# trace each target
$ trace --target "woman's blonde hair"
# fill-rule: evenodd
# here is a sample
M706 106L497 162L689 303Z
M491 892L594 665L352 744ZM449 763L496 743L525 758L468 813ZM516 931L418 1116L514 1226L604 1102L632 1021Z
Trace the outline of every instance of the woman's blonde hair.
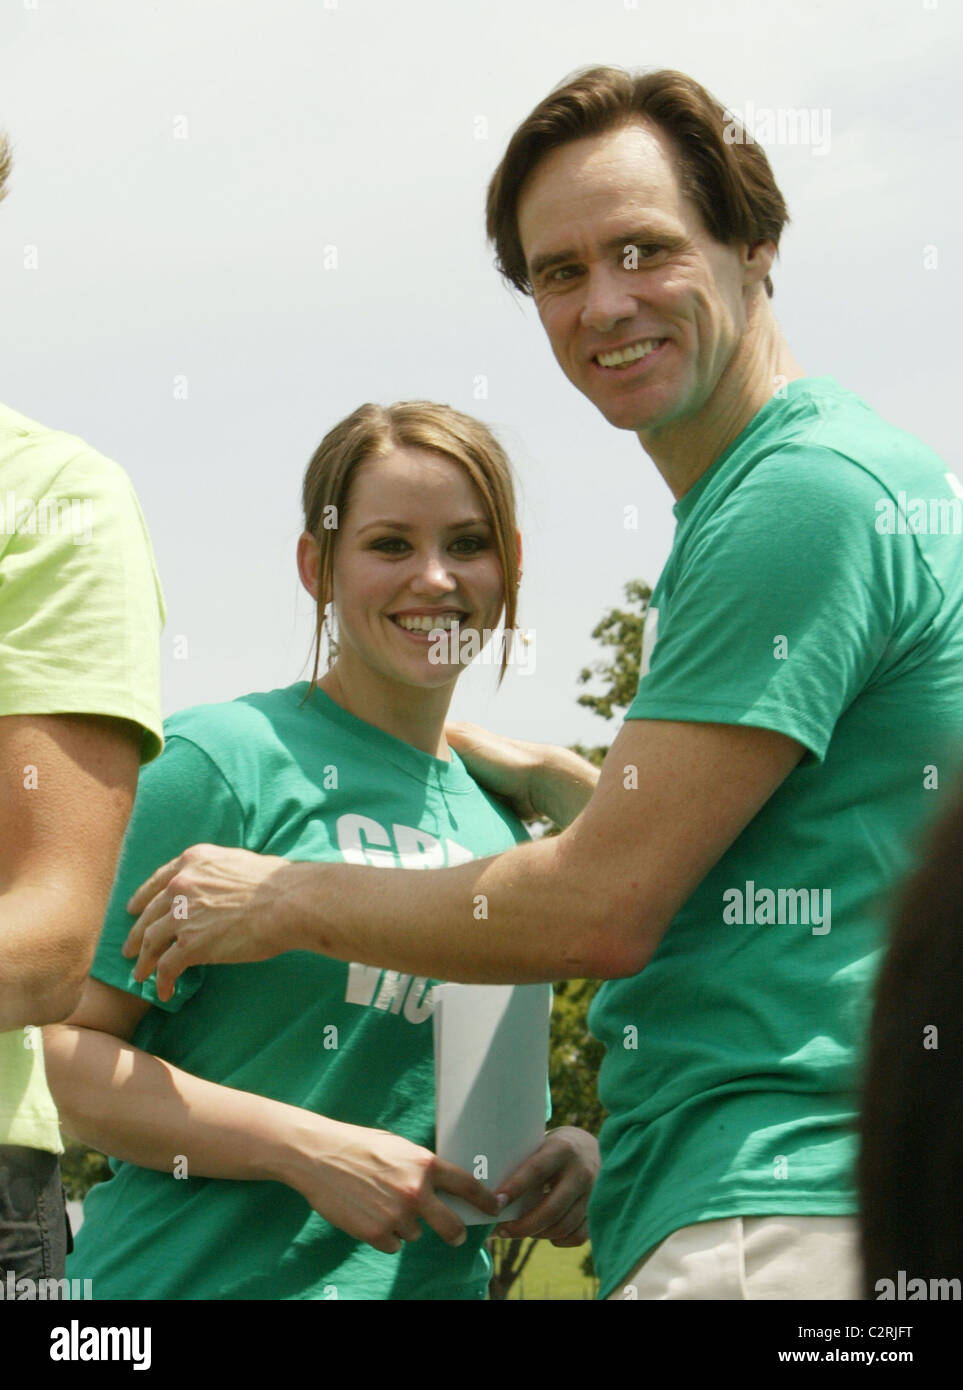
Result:
M320 554L314 660L310 690L317 681L325 610L333 595L333 565L337 533L346 513L354 472L364 461L405 448L427 449L460 465L480 493L494 536L503 577L503 609L506 634L515 628L519 576L514 488L510 463L502 447L483 423L446 405L425 401L406 401L385 407L370 403L362 405L326 434L307 465L302 491L304 526L318 544ZM508 641L503 645L499 685L505 674L509 651Z

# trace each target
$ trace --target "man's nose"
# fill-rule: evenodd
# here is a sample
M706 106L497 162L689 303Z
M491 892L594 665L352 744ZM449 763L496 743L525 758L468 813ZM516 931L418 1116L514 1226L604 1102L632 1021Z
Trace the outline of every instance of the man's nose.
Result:
M580 317L582 326L601 333L609 332L620 322L634 316L637 311L637 304L634 296L630 293L623 274L619 273L621 268L607 263L591 267L586 278L585 299Z

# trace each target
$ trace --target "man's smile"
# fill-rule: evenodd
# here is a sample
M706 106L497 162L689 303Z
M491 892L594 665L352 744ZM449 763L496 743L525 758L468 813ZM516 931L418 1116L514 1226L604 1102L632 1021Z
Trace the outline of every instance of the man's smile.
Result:
M620 347L597 350L590 359L593 366L605 372L625 372L637 364L646 362L659 355L669 340L665 338L646 338L632 341Z

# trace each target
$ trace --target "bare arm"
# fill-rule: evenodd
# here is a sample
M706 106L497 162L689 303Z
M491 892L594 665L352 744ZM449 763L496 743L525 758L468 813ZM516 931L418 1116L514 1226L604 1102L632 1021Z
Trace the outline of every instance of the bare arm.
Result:
M507 800L521 820L530 820L543 814L560 827L568 826L586 806L598 782L599 770L582 757L563 747L516 740L494 734L480 726L465 722L446 724L446 736L449 743L461 756L473 778L489 791Z
M146 1168L173 1173L176 1157L186 1158L189 1176L245 1180L273 1180L289 1185L330 1222L388 1254L420 1236L419 1216L452 1245L465 1241L465 1226L435 1195L439 1190L455 1193L494 1217L499 1209L492 1194L466 1172L440 1160L428 1150L386 1132L345 1124L300 1108L194 1076L132 1045L128 1040L150 1004L94 980L88 980L80 1006L68 1022L43 1030L48 1082L67 1133L115 1157Z
M102 922L136 788L142 730L135 723L97 716L54 715L50 716L3 716L0 723L0 1032L64 1018L77 1003Z
M462 981L525 982L577 977L613 978L637 973L651 958L669 922L711 868L800 760L804 747L787 736L754 727L641 720L626 722L607 756L596 791L582 814L558 837L518 846L497 857L426 874L389 872L355 866L297 863L208 846L196 846L155 873L130 902L140 914L126 949L139 956L137 975L145 979L159 962L157 984L163 997L183 968L196 963L263 959L288 949L311 949L339 959ZM170 906L178 893L189 903L187 920L174 921Z

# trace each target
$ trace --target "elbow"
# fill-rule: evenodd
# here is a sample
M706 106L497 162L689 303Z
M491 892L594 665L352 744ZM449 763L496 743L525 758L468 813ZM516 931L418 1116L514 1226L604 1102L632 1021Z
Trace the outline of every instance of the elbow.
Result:
M88 976L92 953L88 940L72 937L63 943L58 943L59 949L51 950L42 967L38 968L26 992L30 1004L30 1015L27 1022L36 1026L47 1026L65 1021L79 1005Z
M80 1002L86 977L81 977L75 981L57 988L49 997L47 1017L42 1020L43 1026L62 1023L72 1015L77 1008Z
M644 885L634 878L621 875L594 850L582 853L577 839L573 842L571 830L549 842L554 854L554 884L559 917L568 927L570 948L566 953L566 976L605 980L631 977L645 968L655 952L668 921L657 920L661 915L656 904L649 901Z
M585 972L589 977L604 980L630 977L639 973L650 961L657 947L662 932L653 929L651 924L640 920L638 913L610 912L593 925L588 951L591 962L591 970Z
M47 988L37 994L29 1022L35 1026L42 1027L62 1023L75 1011L80 1001L86 976L82 976L67 980L52 981Z

